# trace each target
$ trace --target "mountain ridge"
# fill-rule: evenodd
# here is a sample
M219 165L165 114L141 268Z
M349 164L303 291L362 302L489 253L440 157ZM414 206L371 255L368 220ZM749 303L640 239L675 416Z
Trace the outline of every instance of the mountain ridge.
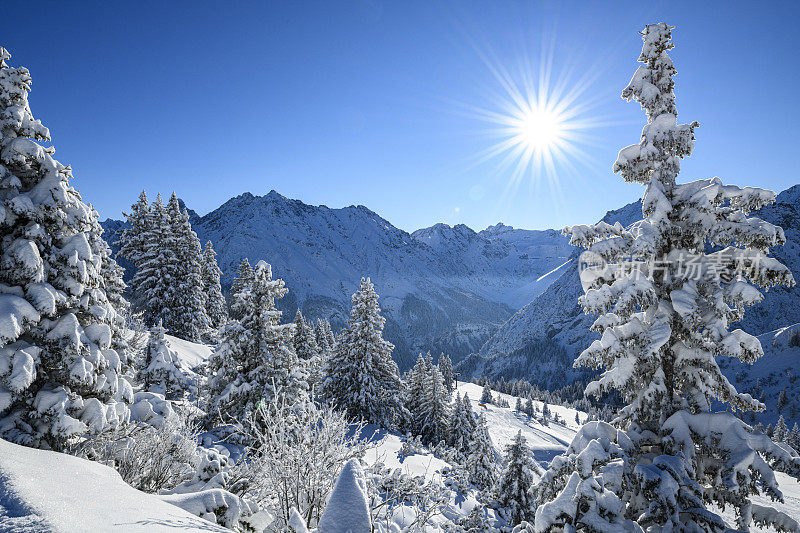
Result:
M381 304L387 318L386 337L396 345L396 357L402 369L412 365L418 351L447 352L456 359L478 350L494 330L512 316L514 312L546 288L551 279L543 276L563 262L570 249L566 239L551 230L509 230L500 236L475 231L464 225L439 224L410 233L398 228L362 204L338 208L311 205L284 196L274 190L260 197L248 192L235 196L204 216L191 215L193 228L202 242L213 241L225 286L229 286L241 258L248 257L252 262L263 259L272 264L275 275L284 279L290 292L280 303L282 310L291 316L298 307L311 318L326 317L341 327L346 321L352 295L361 276L370 276L381 296ZM112 248L126 222L109 219L102 223ZM121 261L128 277L132 266Z

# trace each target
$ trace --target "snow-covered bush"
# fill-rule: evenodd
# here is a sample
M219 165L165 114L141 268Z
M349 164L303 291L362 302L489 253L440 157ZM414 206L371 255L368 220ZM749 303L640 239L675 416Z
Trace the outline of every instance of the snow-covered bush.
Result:
M260 533L273 523L273 517L267 512L259 509L257 505L228 491L221 489L208 489L203 491L178 494L161 495L160 499L204 519L236 531Z
M177 486L185 477L196 469L197 427L189 418L172 412L157 426L144 422L134 422L119 426L91 437L76 445L70 450L72 454L105 464L116 469L127 483L144 492L157 493Z
M429 524L432 518L439 515L449 501L449 491L436 481L426 481L423 476L411 476L402 472L399 468L391 469L378 462L366 469L366 476L369 498L369 507L371 519L378 530L388 532L397 530L398 524L402 524L402 531L421 531L424 525Z
M0 234L0 437L18 444L60 450L70 441L88 432L97 433L126 422L133 389L122 375L127 357L119 309L123 307L121 270L113 260L108 246L103 240L96 210L83 202L78 191L69 185L73 170L53 159L54 149L38 143L50 140L49 130L33 117L27 100L32 78L25 67L8 67L9 53L0 46Z
M350 459L362 457L366 448L366 442L361 434L363 425L351 424L343 414L326 406L308 408L304 411L298 411L278 397L267 404L263 404L245 421L245 428L253 445L248 456L240 462L251 482L236 492L250 496L263 508L268 509L276 516L276 525L288 524L293 508L299 511L308 527L316 526L329 495L343 465Z
M373 529L373 522L371 518L368 497L367 484L364 473L357 459L350 459L344 465L337 479L329 500L320 519L317 533L371 533Z

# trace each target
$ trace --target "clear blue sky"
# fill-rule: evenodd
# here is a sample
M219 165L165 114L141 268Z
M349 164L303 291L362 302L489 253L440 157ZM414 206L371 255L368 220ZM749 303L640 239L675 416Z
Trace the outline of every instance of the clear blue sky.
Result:
M73 165L76 185L103 217L119 217L142 190L178 193L193 208L203 214L244 190L263 195L272 189L295 199L337 207L362 203L403 229L412 230L438 222L464 223L478 230L499 221L524 228L559 227L567 223L589 222L642 194L639 186L625 184L609 170L619 148L636 142L645 118L638 105L618 98L635 69L641 42L637 32L645 23L665 21L673 25L679 119L700 121L695 153L683 166L684 179L718 176L727 182L783 189L800 181L797 163L800 67L797 29L798 3L716 2L591 2L321 2L20 2L5 0L0 21L0 38L13 57L10 64L28 66L35 80L30 98L34 115L50 128L58 160ZM499 171L499 157L476 164L474 157L498 141L469 109L494 109L501 86L489 67L540 72L541 49L552 53L552 72L582 91L575 103L593 124L582 155L558 166L558 187L532 174L515 189L507 189L511 170Z

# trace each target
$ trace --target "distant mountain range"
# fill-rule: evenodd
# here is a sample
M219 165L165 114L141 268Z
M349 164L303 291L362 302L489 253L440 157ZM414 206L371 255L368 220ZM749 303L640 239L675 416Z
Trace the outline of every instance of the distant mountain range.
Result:
M546 289L574 250L557 230L522 230L499 224L477 233L464 225L437 224L410 234L399 229L363 205L338 209L308 205L273 192L261 197L246 193L233 198L203 217L191 212L191 223L202 243L211 240L217 253L225 287L229 287L238 264L246 256L253 262L263 259L272 264L274 275L284 279L290 292L280 303L290 320L298 306L308 317L329 317L335 325L343 325L349 313L350 299L362 275L371 277L381 298L380 302L387 318L386 337L396 345L395 358L402 369L411 366L419 351L447 352L456 360L477 351L514 313ZM102 223L112 247L125 223L111 218ZM131 275L131 265L122 260L127 275Z

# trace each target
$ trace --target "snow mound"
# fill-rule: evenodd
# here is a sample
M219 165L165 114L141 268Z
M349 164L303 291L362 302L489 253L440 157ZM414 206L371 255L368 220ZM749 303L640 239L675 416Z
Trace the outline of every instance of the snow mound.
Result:
M206 362L213 351L213 347L205 344L195 343L169 335L164 335L169 347L176 352L181 363L185 368L192 369L196 368Z
M367 488L363 470L356 459L351 459L343 467L318 526L318 533L370 533L372 528L369 507L367 501Z
M228 530L191 514L152 495L143 493L127 485L115 470L98 463L59 453L23 447L0 439L0 530L8 533L89 531L97 533L124 531L130 533L143 532L230 532Z

